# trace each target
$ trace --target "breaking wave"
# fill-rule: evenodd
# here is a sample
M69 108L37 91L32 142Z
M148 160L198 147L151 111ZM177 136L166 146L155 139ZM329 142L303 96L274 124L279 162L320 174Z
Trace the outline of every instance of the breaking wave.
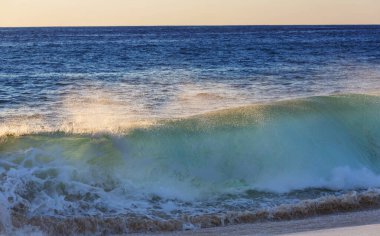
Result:
M24 132L10 132L9 128L2 136L0 143L0 230L7 231L27 225L31 225L51 234L64 234L68 232L51 231L46 225L55 225L55 230L64 229L65 224L78 224L75 233L94 232L113 228L118 233L158 230L173 230L226 224L253 221L248 219L282 219L379 206L380 168L380 97L368 95L337 95L285 101L227 109L179 119L157 120L146 125L134 125L127 129L111 128L102 133L102 120L95 129L87 127L79 132L72 130L31 128ZM326 210L317 210L320 206L328 206Z

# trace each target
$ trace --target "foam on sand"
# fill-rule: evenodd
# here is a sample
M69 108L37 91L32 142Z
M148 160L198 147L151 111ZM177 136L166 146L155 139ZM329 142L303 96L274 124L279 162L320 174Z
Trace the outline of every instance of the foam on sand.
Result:
M71 233L91 233L102 231L113 233L191 229L270 220L285 220L341 212L379 207L380 167L380 122L380 101L378 96L362 95L340 95L338 96L316 97L227 109L184 118L157 120L149 125L124 126L113 119L96 122L97 116L73 118L72 129L66 130L58 125L43 129L37 125L25 133L3 133L0 143L0 226L4 232L29 225L54 233L56 229L68 230L66 225L76 225ZM44 120L34 116L32 120Z

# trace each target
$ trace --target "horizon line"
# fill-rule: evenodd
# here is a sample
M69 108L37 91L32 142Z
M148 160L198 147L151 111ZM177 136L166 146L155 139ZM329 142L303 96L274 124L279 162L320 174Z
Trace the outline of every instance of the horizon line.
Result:
M94 27L92 28L111 27L226 27L230 26L235 27L233 26L237 27L258 26L256 27L265 26L380 26L380 23L371 23L367 24L224 24L206 25L208 24L202 25L173 25L167 24L169 25L73 25L51 26L0 26L0 28L89 28Z

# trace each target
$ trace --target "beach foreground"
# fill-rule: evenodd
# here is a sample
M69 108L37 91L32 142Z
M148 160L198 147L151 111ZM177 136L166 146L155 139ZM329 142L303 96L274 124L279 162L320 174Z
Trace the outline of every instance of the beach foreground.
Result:
M373 225L369 225L350 227L346 227L331 229L314 231L297 233L295 234L288 234L290 235L294 235L319 236L330 235L328 236L335 235L367 235L365 236L372 235L378 235L378 233L380 229L380 225L379 224L375 224Z
M380 231L380 210L372 210L370 211L364 211L330 215L322 216L299 220L272 222L268 222L230 226L225 227L211 228L192 231L155 234L134 234L137 235L163 235L167 236L176 235L199 235L203 236L222 235L295 235L316 235L320 236L325 235L378 235Z
M0 162L0 235L29 235L36 232L45 235L121 235L129 233L162 233L166 232L192 234L258 234L295 233L313 230L378 223L365 220L357 224L357 217L348 217L346 225L333 225L329 219L323 228L320 221L305 229L306 222L297 220L340 213L380 209L380 53L380 26L321 26L124 27L0 28ZM251 226L221 227L257 223Z

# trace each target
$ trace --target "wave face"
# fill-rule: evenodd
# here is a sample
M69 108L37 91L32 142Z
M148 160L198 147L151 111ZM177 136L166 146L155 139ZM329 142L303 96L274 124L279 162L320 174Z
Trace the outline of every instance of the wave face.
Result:
M29 220L34 217L109 216L146 217L151 220L178 220L183 227L187 228L184 216L197 216L215 214L228 211L239 212L245 211L256 212L266 209L273 209L283 204L293 205L309 199L324 199L328 196L338 197L353 191L364 191L380 187L380 97L367 95L341 95L335 96L316 97L234 108L175 120L161 120L148 127L136 128L121 134L104 133L78 134L67 132L30 133L20 136L2 136L0 144L0 229L9 230L10 225L15 225L15 214Z

